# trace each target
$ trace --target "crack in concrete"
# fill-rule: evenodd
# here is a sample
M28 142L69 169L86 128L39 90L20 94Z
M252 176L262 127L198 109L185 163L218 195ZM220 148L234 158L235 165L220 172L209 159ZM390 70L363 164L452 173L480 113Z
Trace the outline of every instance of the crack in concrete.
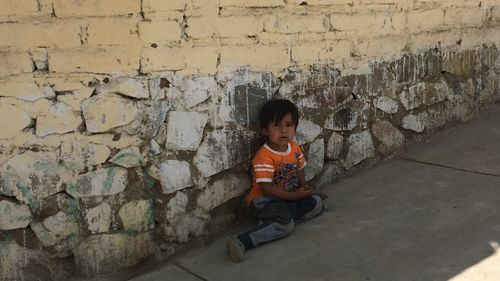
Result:
M179 263L180 262L174 262L173 265L176 266L187 273L203 281L208 281L210 280L206 279L199 275L193 272Z
M397 157L394 159L400 160L422 164L427 165L445 168L457 171L475 174L489 176L496 177L500 177L500 174L496 174L483 172L470 170L454 167L449 166L442 164L435 163L417 160L409 158L401 157Z

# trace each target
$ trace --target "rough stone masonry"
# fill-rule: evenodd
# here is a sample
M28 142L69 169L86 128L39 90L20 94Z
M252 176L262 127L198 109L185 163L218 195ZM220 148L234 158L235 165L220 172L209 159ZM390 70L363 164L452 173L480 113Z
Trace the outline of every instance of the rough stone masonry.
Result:
M500 98L500 0L217 0L213 1L195 0L5 0L0 2L0 280L58 279L64 263L83 276L98 275L148 259L168 256L192 239L234 218L231 202L236 205L249 186L248 161L261 142L256 123L257 110L268 98L281 97L293 100L303 113L296 137L308 156L307 178L319 186L354 168L383 159L410 142L418 140L449 124L468 120L485 106Z

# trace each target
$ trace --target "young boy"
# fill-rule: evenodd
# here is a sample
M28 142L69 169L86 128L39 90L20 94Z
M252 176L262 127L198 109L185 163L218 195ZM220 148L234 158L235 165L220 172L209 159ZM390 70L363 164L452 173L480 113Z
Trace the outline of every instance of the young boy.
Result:
M268 102L262 107L259 117L261 130L266 138L266 142L257 152L252 161L253 178L252 187L247 199L248 204L252 212L259 220L257 228L227 240L226 244L229 255L233 261L239 262L243 259L245 251L253 248L263 243L284 237L292 232L294 225L294 220L304 220L312 218L320 214L323 209L322 201L328 197L324 194L316 192L310 187L306 185L303 170L306 163L300 147L293 139L298 124L299 114L297 107L291 102L287 100L276 99Z

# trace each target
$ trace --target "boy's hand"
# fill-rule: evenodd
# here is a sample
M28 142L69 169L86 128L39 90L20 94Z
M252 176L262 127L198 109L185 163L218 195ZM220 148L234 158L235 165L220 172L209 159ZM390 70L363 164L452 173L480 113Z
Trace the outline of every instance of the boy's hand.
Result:
M308 185L305 185L300 187L296 190L302 189L301 188L308 191L312 191L309 194L304 196L305 197L312 195L318 195L322 200L326 200L328 197L328 195L326 193L322 192L317 192L313 190L315 189ZM299 197L302 198L304 197Z
M311 187L307 186L300 186L302 187L298 187L295 192L297 194L298 198L299 199L304 198L310 196L314 194L314 190Z

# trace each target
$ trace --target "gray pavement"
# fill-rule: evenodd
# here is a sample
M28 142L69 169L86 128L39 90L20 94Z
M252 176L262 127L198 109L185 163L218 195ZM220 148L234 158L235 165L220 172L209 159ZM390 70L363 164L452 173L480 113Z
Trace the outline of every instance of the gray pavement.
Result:
M350 280L363 281L446 280L460 281L487 280L500 280L500 110L496 109L452 131L438 134L427 142L411 147L400 156L331 185L325 189L330 198L326 203L326 212L319 217L307 222L299 224L290 236L247 252L243 263L232 263L226 254L222 237L205 247L191 251L169 264L134 279L134 281L167 280L183 281L266 280L309 281Z

